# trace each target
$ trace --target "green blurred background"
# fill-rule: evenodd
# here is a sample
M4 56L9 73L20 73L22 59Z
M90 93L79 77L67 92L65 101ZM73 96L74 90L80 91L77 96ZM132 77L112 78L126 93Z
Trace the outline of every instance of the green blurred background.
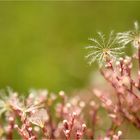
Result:
M140 2L84 2L76 1L78 2L71 1L63 2L42 2L7 2L1 1L0 4L0 88L5 88L6 86L10 86L15 90L22 91L26 91L31 88L47 88L52 91L56 92L60 90L70 91L88 86L89 82L89 78L93 70L98 66L96 65L89 67L84 57L86 54L84 47L90 44L87 38L95 36L97 30L107 33L111 30L119 31L123 31L127 30L133 26L133 22L136 20L140 21Z

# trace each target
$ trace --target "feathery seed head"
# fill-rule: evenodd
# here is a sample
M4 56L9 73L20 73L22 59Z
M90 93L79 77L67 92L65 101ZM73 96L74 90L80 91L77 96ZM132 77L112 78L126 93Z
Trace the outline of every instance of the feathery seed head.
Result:
M126 32L118 33L117 37L118 36L119 43L125 45L129 44L127 43L132 43L133 46L137 48L140 46L140 32L138 22L134 22L134 29Z
M107 40L105 36L103 33L98 32L99 39L97 40L93 38L88 39L91 40L94 44L93 46L89 46L85 48L87 49L91 49L91 50L86 57L87 58L89 59L89 64L91 64L95 62L96 61L97 61L100 67L106 62L113 59L113 60L117 60L116 59L118 56L123 54L122 50L124 47L124 46L118 43L118 40L117 35L116 37L113 31L111 31L109 36Z

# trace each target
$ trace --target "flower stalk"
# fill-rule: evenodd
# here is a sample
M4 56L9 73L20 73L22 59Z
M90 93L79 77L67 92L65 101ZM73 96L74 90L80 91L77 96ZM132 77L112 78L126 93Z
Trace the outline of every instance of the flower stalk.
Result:
M139 92L140 90L140 42L138 42L139 46L138 47L138 65L139 69L138 74L138 79L139 81L138 86Z

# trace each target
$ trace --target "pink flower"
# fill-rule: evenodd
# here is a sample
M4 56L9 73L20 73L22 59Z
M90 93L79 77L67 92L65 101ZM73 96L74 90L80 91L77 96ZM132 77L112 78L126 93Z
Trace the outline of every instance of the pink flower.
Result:
M42 128L43 128L45 124L49 119L49 117L47 111L44 109L38 109L40 110L35 110L35 112L33 112L29 118L29 121L34 124Z

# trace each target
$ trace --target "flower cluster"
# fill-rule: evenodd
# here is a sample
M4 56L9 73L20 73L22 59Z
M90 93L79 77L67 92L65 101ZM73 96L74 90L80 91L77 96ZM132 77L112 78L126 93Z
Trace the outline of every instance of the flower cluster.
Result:
M119 43L126 47L128 43L131 43L134 48L136 48L136 50L132 56L129 56L119 57L115 62L112 57L109 61L106 61L105 66L100 68L100 71L105 80L109 83L113 90L107 91L99 89L94 89L93 91L94 93L98 98L101 102L102 107L108 112L108 116L112 119L112 125L115 129L120 127L126 120L132 124L137 128L140 129L140 33L137 21L133 24L135 25L135 29L134 30L122 33L118 33L116 36L118 39L118 43ZM113 132L109 131L109 135Z
M101 74L110 86L109 90L104 89L92 88L92 92L89 93L93 95L88 96L89 90L84 91L83 90L84 94L78 93L74 96L68 97L63 90L58 93L50 93L46 90L30 90L27 97L22 97L17 93L8 88L7 92L0 91L0 139L5 140L21 139L26 140L35 140L40 139L44 140L53 139L64 139L69 140L73 139L78 140L84 139L111 140L120 140L121 138L125 138L124 133L121 128L121 127L126 121L133 125L140 130L140 61L140 33L137 21L134 30L122 33L115 34L111 32L108 40L102 33L98 33L100 39L89 39L95 44L92 46L86 47L92 51L86 56L89 60L90 64L96 61L99 63L100 69ZM119 56L123 53L122 49L126 47L128 43L131 43L135 50L134 54L131 56ZM108 125L105 124L107 121Z
M8 94L4 93L0 94L4 96L0 100L1 123L0 128L0 139L7 140L18 139L31 140L44 139L42 140L55 139L64 139L68 140L73 139L79 140L84 138L89 139L93 139L95 138L99 140L104 140L108 139L119 140L121 135L121 131L115 131L110 128L106 130L105 134L100 135L96 135L95 127L99 125L99 119L98 110L101 107L92 100L90 100L88 104L84 101L78 95L73 98L68 98L64 92L60 91L58 94L50 93L46 90L31 90L27 98L21 98L17 92L14 92L10 89L8 89ZM110 135L109 132L113 132ZM89 123L93 125L89 125Z

